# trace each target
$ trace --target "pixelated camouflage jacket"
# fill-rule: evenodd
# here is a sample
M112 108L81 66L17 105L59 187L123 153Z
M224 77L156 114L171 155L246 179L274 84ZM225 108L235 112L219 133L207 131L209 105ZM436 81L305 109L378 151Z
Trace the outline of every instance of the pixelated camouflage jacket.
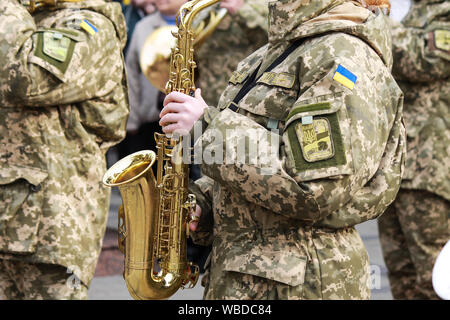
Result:
M203 160L202 171L205 176L189 186L203 211L198 230L190 234L197 243L206 244L213 242L213 257L211 264L217 263L214 254L225 256L224 268L276 280L292 285L301 284L305 274L305 258L320 250L319 267L329 263L335 265L330 286L336 286L339 277L356 276L337 267L346 264L350 270L367 257L360 238L339 238L327 230L342 230L380 215L396 196L404 167L405 147L405 131L401 121L403 95L390 73L392 63L390 34L383 14L376 15L352 2L323 1L278 1L269 3L269 44L257 51L239 64L219 102L218 108L209 107L204 114L203 123L207 128L194 147L203 149L203 155L225 155L233 160L241 153L247 161L233 161L222 163ZM238 113L228 107L246 80L258 67L260 77L256 85L240 100ZM303 39L303 43L269 73L263 71L296 39ZM352 85L335 75L342 67L358 79ZM304 135L322 143L323 154L319 148L312 148ZM265 152L282 139L275 153L267 158ZM250 158L250 146L257 146L263 151ZM239 138L247 141L246 148L239 150ZM317 230L307 239L303 230ZM316 131L306 133L312 124ZM346 275L336 275L339 269ZM271 130L276 125L279 132Z
M405 95L404 108L404 116L407 133L407 153L406 168L402 187L409 189L417 189L430 191L450 201L450 109L450 1L427 1L414 1L407 16L403 19L402 24L392 22L393 48L394 62L393 73Z
M202 96L209 105L216 106L222 93L228 84L228 80L240 61L267 43L267 21L268 13L267 4L268 0L244 0L244 4L236 14L232 15L228 13L220 23L212 34L200 47L196 52L196 58L198 66L198 77L197 86L202 89Z
M33 262L58 264L69 267L84 283L89 284L94 272L103 239L109 204L109 192L101 182L106 167L105 154L108 148L123 139L128 111L127 87L122 52L126 39L126 28L119 4L95 0L76 3L61 3L56 10L35 12L33 16L15 0L7 0L0 3L0 105L0 250L2 257L22 259ZM82 21L86 22L91 34L80 27Z

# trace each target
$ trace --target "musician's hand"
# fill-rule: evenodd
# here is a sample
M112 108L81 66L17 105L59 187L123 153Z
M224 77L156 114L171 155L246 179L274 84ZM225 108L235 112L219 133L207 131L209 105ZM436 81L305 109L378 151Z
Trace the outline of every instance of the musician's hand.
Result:
M198 221L191 221L189 224L189 229L192 231L196 231L198 225ZM201 207L198 205L196 205L196 209L194 213L192 214L194 215L199 218L200 218L201 214Z
M175 91L166 96L163 103L164 107L160 114L160 124L164 133L178 133L183 135L188 134L197 120L203 115L204 111L208 106L201 96L201 90L197 89L195 92L194 97Z
M222 0L220 3L220 7L225 8L227 9L229 13L233 15L234 14L244 5L244 0Z

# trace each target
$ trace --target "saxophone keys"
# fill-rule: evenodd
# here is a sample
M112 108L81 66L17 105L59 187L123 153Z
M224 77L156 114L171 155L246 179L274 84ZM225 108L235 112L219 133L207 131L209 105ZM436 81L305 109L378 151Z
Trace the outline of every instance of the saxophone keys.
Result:
M199 276L199 267L191 262L189 262L189 264L187 272L187 277L185 280L184 286L185 284L189 285L185 288L189 289L194 288L198 280Z

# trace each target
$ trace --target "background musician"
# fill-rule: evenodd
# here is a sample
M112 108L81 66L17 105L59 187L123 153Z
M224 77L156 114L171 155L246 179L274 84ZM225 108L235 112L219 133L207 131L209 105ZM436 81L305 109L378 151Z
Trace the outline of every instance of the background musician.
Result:
M86 299L89 285L94 274L106 226L110 191L102 185L101 179L106 169L105 152L123 138L128 111L127 87L122 52L126 39L126 28L120 5L99 0L77 1L38 1L39 7L32 12L32 6L24 7L19 0L2 0L0 4L0 117L0 259L0 297L10 299Z

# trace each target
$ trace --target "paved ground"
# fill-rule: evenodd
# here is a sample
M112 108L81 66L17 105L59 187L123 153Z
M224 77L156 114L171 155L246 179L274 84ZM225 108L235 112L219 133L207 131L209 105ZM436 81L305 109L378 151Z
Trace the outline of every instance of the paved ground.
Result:
M121 274L123 267L123 260L121 254L118 253L116 244L117 216L117 210L121 201L117 191L118 190L114 190L111 200L111 206L110 215L108 221L108 231L104 242L104 246L95 277L92 282L89 294L89 299L94 300L126 300L131 299ZM386 274L386 269L381 250L378 238L378 230L376 221L369 221L358 226L357 228L360 233L369 253L372 275L372 300L391 300L392 298ZM198 300L202 298L203 288L200 284L201 280L200 278L195 288L187 290L180 290L170 299L177 300Z

